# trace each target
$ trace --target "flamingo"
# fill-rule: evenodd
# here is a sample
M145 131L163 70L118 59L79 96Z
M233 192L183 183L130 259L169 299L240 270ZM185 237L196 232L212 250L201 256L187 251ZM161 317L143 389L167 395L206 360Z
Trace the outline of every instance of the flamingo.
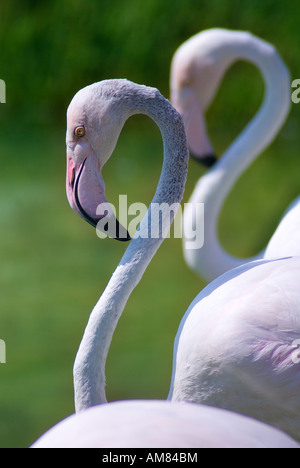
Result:
M184 238L184 253L187 264L207 281L211 281L223 273L247 262L262 258L275 258L293 255L300 255L300 197L289 207L266 248L254 257L246 259L232 257L220 245L217 233L218 218L225 199L239 177L262 151L270 144L283 124L290 108L290 77L288 69L273 46L247 32L218 29L209 29L194 36L181 45L174 55L171 66L171 102L183 117L190 149L200 161L214 163L213 150L206 131L204 113L212 101L225 73L232 64L240 59L248 61L258 67L264 79L266 91L264 99L260 109L238 138L234 141L209 171L198 181L184 213L184 225L195 224L194 204L201 202L205 205L204 246L199 249L190 249L189 239Z
M53 427L38 439L30 448L197 448L300 448L299 444L281 431L249 418L228 411L190 403L177 403L160 400L130 400L113 402L88 408L84 411L71 415Z
M69 447L245 447L251 448L268 447L299 448L299 444L280 431L252 419L223 410L186 402L146 400L119 401L107 404L105 392L105 363L113 333L130 294L141 278L148 264L163 240L166 233L162 232L159 239L145 236L134 236L102 295L91 314L75 360L74 370L75 403L76 413L56 425L33 444L32 448ZM126 120L135 113L144 113L153 119L160 128L164 143L164 159L162 173L152 202L179 203L182 197L187 173L188 152L183 124L180 116L157 90L124 80L106 80L87 87L79 91L72 100L68 109L67 128L67 191L69 202L78 214L94 226L104 218L112 216L104 194L104 182L100 171L113 151L118 136ZM141 222L140 232L147 233L150 209ZM118 228L114 236L128 239L127 230L117 224ZM106 213L99 216L96 203L97 199L105 202ZM111 223L103 223L103 230L112 235ZM169 227L173 219L167 219Z

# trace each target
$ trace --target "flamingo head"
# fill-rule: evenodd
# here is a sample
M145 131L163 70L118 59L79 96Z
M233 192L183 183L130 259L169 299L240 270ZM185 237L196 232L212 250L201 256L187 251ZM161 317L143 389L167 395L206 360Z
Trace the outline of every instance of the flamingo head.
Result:
M225 72L230 64L230 60L221 52L220 45L224 39L221 30L216 29L202 32L193 37L181 45L176 51L172 60L170 78L171 103L183 117L189 148L193 156L202 163L207 166L212 166L216 161L213 148L207 134L205 119L205 112L213 100Z
M69 203L73 210L90 224L111 237L121 240L131 240L128 232L116 219L112 208L105 196L105 185L102 175L102 168L114 150L123 122L112 97L109 93L110 88L109 83L99 82L81 89L73 98L68 108L67 115L67 131L66 135L67 161L66 191Z

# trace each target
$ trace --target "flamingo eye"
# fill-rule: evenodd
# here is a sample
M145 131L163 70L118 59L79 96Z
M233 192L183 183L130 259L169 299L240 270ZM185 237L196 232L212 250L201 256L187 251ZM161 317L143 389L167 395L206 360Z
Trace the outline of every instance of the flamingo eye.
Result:
M85 134L85 127L83 126L79 126L75 128L74 133L77 137L83 137Z

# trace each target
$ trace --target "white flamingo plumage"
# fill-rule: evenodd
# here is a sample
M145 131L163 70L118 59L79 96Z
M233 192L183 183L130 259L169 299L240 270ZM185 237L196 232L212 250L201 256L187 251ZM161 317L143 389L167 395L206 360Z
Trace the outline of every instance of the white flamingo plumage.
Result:
M243 310L239 317L236 311L225 310L220 316L217 312L218 297L223 287L232 300L232 285L228 276L208 288L193 302L176 339L177 357L182 353L183 360L175 358L170 397L173 401L133 401L106 404L105 383L105 362L115 327L130 295L164 238L165 232L160 237L134 236L100 299L91 314L75 360L74 369L75 403L77 414L62 422L32 446L38 447L70 445L117 446L161 446L208 446L275 446L297 446L290 438L273 428L226 411L188 403L202 401L209 405L209 398L218 394L217 406L228 405L247 411L248 397L255 394L263 419L269 419L263 408L270 385L282 384L280 396L288 386L291 407L296 411L299 397L295 387L280 377L289 362L288 377L291 370L289 348L290 332L299 337L300 329L297 313L300 300L284 315L279 307L280 317L285 326L284 330L269 329L268 317L264 317L266 330L251 325L251 316ZM161 130L164 144L164 162L161 176L152 202L173 204L181 201L186 178L188 154L184 129L180 116L156 90L134 84L125 80L108 80L87 87L77 93L68 108L67 147L67 190L70 203L79 214L93 224L97 224L96 199L105 200L101 169L111 154L126 119L135 113L145 113L155 121ZM261 270L266 267L278 277L288 266L294 278L293 268L299 272L300 262L286 260L279 265L265 262L234 274L238 280L248 273L255 275L250 289L259 288ZM238 375L234 374L236 367L253 377L252 388L243 381L239 386ZM277 425L288 427L292 433L294 428L290 420L286 421L283 405L280 400L280 409L284 413ZM201 310L201 304L216 297L212 314ZM150 209L140 224L140 232L147 233ZM216 334L229 339L225 349L221 349L220 338L215 342L213 328ZM184 341L191 332L189 320L193 321L194 335L188 344ZM80 429L82 424L92 441L88 442ZM280 289L276 291L278 300L286 301ZM201 332L207 338L201 350ZM279 339L288 342L281 347L277 344ZM194 320L194 313L199 306L199 317ZM268 406L277 409L277 399ZM290 288L294 294L296 279ZM275 349L271 349L272 340L276 340ZM244 318L248 320L243 331ZM112 438L105 438L106 431ZM119 236L123 229L118 226ZM207 379L212 383L208 389ZM96 434L97 443L91 434ZM153 440L153 426L156 432ZM289 418L296 419L295 413Z
M300 448L299 444L291 438L280 431L250 418L238 415L228 411L190 403L177 403L160 400L127 400L96 406L70 416L48 431L33 444L32 448L199 448Z
M184 225L195 225L195 213L192 207L195 203L204 203L205 216L204 233L205 240L204 245L201 249L189 249L189 239L184 238L184 255L189 266L206 280L210 281L227 271L244 263L261 258L275 258L293 255L300 255L300 198L292 203L266 248L253 258L237 258L230 255L220 246L217 230L220 211L228 194L240 176L254 160L273 140L286 119L290 106L290 76L287 68L275 48L271 45L247 32L221 29L210 29L195 35L180 46L173 58L171 68L171 102L182 115L184 120L190 149L198 160L214 162L212 146L207 135L205 124L205 112L212 101L224 75L230 66L238 60L248 61L258 67L265 81L265 96L259 111L241 134L229 147L209 171L198 181L184 213Z

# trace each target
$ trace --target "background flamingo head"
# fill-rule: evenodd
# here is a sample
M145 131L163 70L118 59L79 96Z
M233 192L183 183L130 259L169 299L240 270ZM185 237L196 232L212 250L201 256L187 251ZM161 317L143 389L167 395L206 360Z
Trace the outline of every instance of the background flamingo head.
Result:
M130 236L125 228L121 226L115 217L114 213L105 196L105 185L102 175L102 168L113 152L124 122L118 108L118 100L114 99L113 93L114 89L114 80L109 80L91 85L82 89L74 96L67 110L67 132L66 136L67 158L67 169L66 188L68 200L73 210L92 225L109 236L121 240L129 240ZM98 223L105 220L106 222Z
M205 119L205 113L214 98L224 74L231 63L233 58L228 52L228 40L233 40L231 32L220 29L211 29L200 33L194 36L179 47L175 53L171 65L170 81L171 99L171 103L180 113L183 117L189 148L193 156L203 164L208 166L212 166L216 160L212 146L207 133Z

